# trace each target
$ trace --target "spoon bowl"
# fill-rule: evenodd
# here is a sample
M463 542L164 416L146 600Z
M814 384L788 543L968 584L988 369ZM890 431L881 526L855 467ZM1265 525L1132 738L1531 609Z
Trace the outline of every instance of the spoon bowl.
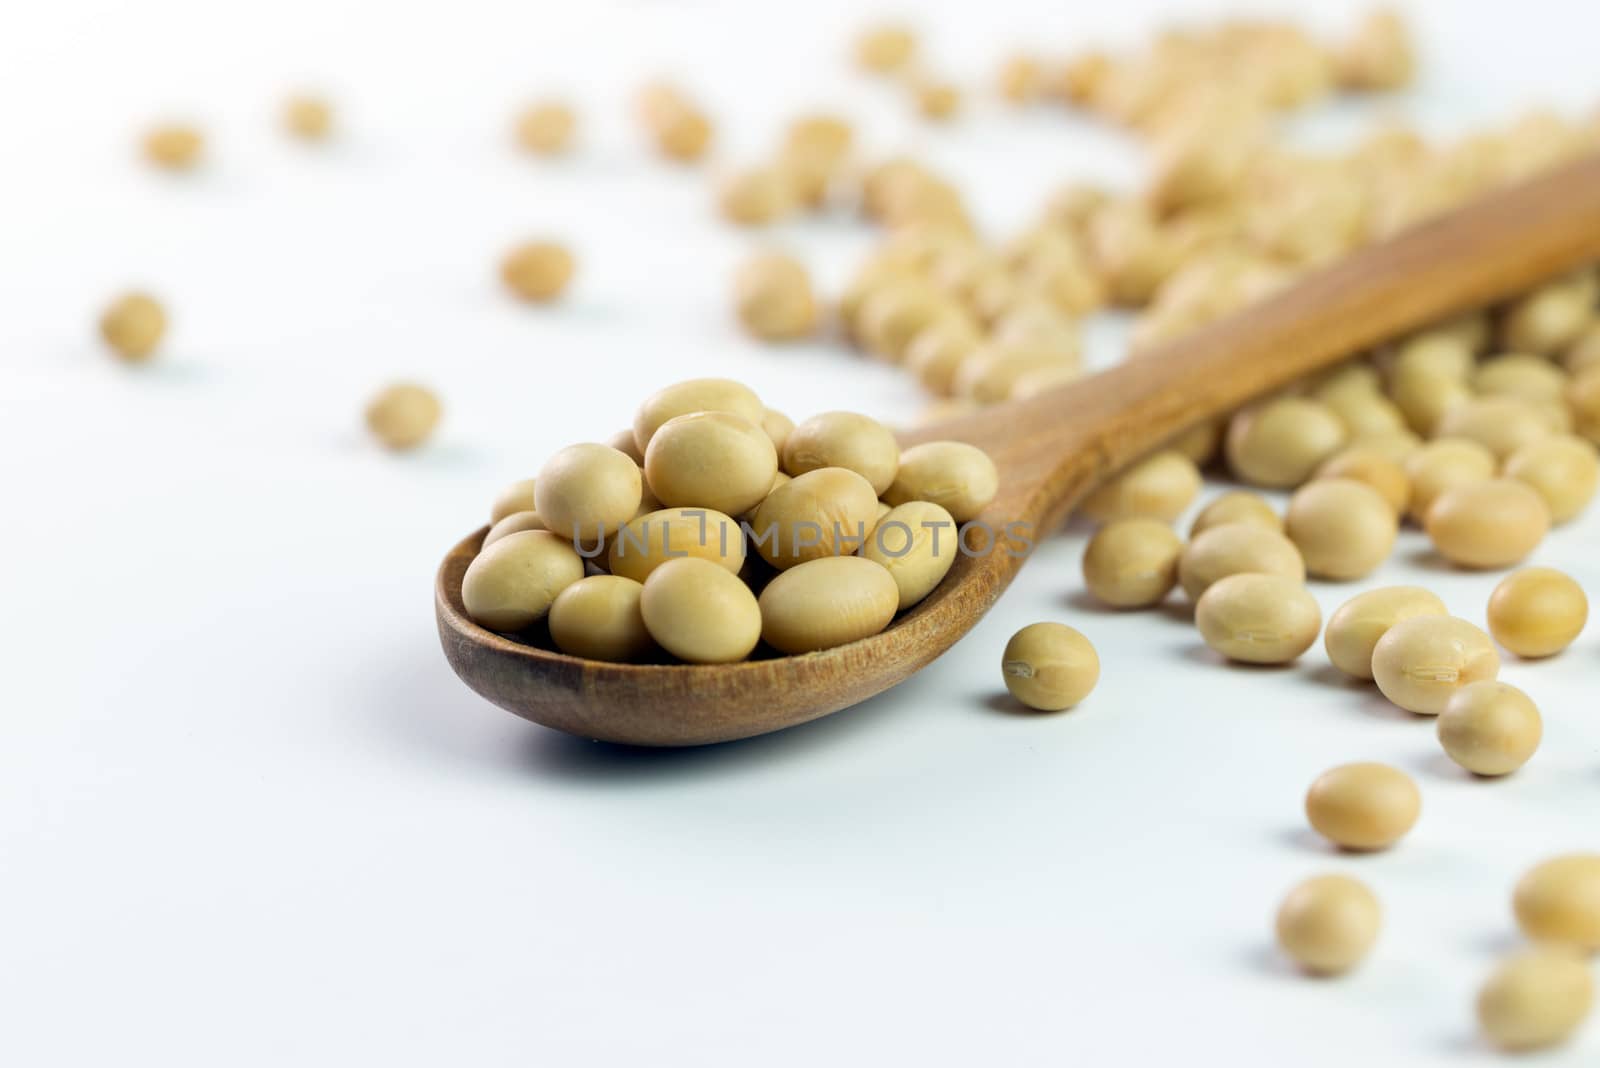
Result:
M1035 541L1058 526L1074 505L1100 481L1178 434L1413 329L1517 295L1545 280L1600 260L1600 156L1488 196L1315 272L1230 318L1149 350L1101 374L1027 398L899 435L904 446L932 440L963 440L986 450L999 469L1000 492L979 520L995 531L1024 530ZM574 735L636 745L679 746L734 740L794 726L850 706L900 683L956 643L996 601L1026 560L1020 545L1000 539L989 551L961 555L934 592L877 636L818 652L722 665L618 664L581 659L508 639L472 623L461 601L461 577L481 546L485 527L451 549L437 575L435 603L441 643L453 670L475 691L508 711Z

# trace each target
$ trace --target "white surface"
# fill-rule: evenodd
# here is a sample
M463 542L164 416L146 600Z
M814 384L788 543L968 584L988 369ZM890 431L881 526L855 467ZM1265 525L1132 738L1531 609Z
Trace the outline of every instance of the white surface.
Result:
M921 147L976 183L985 220L1014 225L1064 176L1133 173L1121 139L1049 112L1017 116L984 101L981 118L934 132L908 121L897 98L841 70L853 5L456 3L436 8L299 1L259 7L169 1L14 5L0 18L0 127L8 132L0 212L0 471L6 491L0 739L0 1063L19 1065L543 1064L1455 1064L1493 1061L1472 1036L1471 991L1513 936L1507 892L1522 868L1548 852L1600 846L1596 633L1555 663L1506 667L1547 712L1545 749L1511 782L1469 782L1438 754L1431 727L1331 678L1319 648L1291 671L1225 669L1175 614L1101 615L1077 591L1081 535L1050 542L991 616L941 661L895 692L818 724L750 742L688 752L630 752L562 737L499 712L455 681L436 647L429 593L434 564L506 480L531 473L554 447L622 427L646 390L684 375L736 374L795 416L842 405L902 418L921 407L909 379L822 346L774 352L742 341L726 318L727 270L752 239L713 223L702 178L647 161L624 114L628 91L652 69L684 74L722 118L730 144L754 150L780 118L807 104L841 104L865 118L872 148ZM1506 116L1539 99L1575 105L1593 91L1593 8L1573 2L1439 3L1421 9L1428 87L1406 104L1439 130ZM1294 977L1270 950L1270 915L1289 884L1328 868L1360 873L1384 899L1387 929L1367 967L1335 984ZM922 5L935 51L965 76L983 76L1008 46L1132 39L1158 22L1156 3L1026 4ZM1426 794L1424 818L1402 849L1365 859L1333 856L1305 831L1299 798L1315 773L1346 759L1387 759L1413 772ZM1077 624L1100 646L1101 688L1070 715L1020 716L999 699L998 650L1015 627L1045 617ZM528 311L502 298L492 273L502 247L533 231L565 235L582 258L574 299L555 311ZM395 459L365 442L356 419L369 392L403 374L438 386L449 421L427 452ZM108 293L145 285L171 302L176 327L159 365L128 372L101 354L91 324ZM570 90L584 110L586 149L572 162L538 166L508 148L504 124L518 99L551 86ZM176 182L134 165L129 141L145 121L193 113L215 137L205 174ZM1494 579L1439 571L1412 532L1390 565L1359 586L1315 588L1325 610L1366 586L1420 580L1477 620ZM277 99L302 78L329 87L349 136L324 153L286 144L272 126ZM841 220L782 231L836 281L869 238ZM1538 552L1600 591L1594 515ZM1600 1024L1541 1065L1594 1063ZM1328 2L1321 25L1347 25L1352 14Z

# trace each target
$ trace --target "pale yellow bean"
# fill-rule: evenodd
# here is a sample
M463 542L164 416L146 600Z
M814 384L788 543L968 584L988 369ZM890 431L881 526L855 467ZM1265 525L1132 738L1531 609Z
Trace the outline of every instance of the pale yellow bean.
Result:
M524 630L544 618L559 592L584 577L584 562L568 540L548 531L521 531L503 537L479 553L468 566L462 580L462 600L468 615L480 626L507 634Z
M859 549L877 518L879 501L871 485L858 473L842 468L824 468L802 474L774 488L757 509L751 524L753 545L764 560L781 570L818 558L850 554Z
M702 378L679 382L661 389L645 400L634 417L633 432L636 446L642 456L647 448L650 438L661 425L678 416L703 411L720 411L739 415L753 423L761 424L767 410L755 393L740 383L724 378Z
M491 511L491 523L495 523L513 513L535 510L535 479L528 478L515 481L504 487L494 500Z
M740 266L734 279L734 301L736 314L747 331L756 338L769 341L788 341L808 337L816 333L820 316L819 305L808 272L799 260L781 253L767 252L751 258Z
M1197 516L1190 528L1191 539L1214 527L1240 522L1256 524L1277 533L1282 533L1285 521L1264 498L1252 492L1235 490L1226 492L1212 500Z
M1381 496L1397 517L1405 515L1411 499L1410 480L1401 464L1381 450L1364 444L1354 444L1333 455L1316 470L1315 479L1352 479L1366 484Z
M1490 450L1497 462L1503 462L1523 446L1547 436L1552 432L1549 423L1538 407L1524 400L1510 396L1476 397L1457 404L1444 414L1436 426L1437 437L1470 439Z
M999 486L998 472L992 460L979 448L962 442L950 441L934 441L907 448L901 455L898 470L893 481L883 493L883 499L893 506L917 500L935 503L946 509L957 523L965 523L978 517L997 495Z
M1324 637L1325 648L1333 665L1351 677L1369 681L1373 679L1373 658L1376 645L1388 630L1401 621L1423 615L1444 616L1448 614L1444 603L1430 591L1416 586L1395 586L1376 589L1357 595L1338 609L1329 620Z
M1270 488L1289 488L1297 486L1309 479L1317 467L1346 443L1347 431L1337 415L1325 405L1307 398L1290 396L1274 400L1236 415L1230 425L1225 446L1230 467L1239 477L1252 484Z
M1152 519L1132 518L1111 522L1102 527L1089 542L1082 561L1082 571L1088 591L1104 605L1121 608L1147 607L1162 601L1177 583L1178 563L1183 551L1183 542L1168 525Z
M898 590L898 609L903 611L920 602L943 580L959 555L958 526L947 510L933 502L913 501L890 508L885 504L860 555L879 564L889 572Z
M528 152L543 156L554 156L568 153L574 144L577 119L572 108L563 102L551 100L533 103L518 115L515 125L515 136L519 145Z
M1600 451L1586 440L1573 435L1556 435L1526 444L1506 460L1504 472L1507 477L1526 483L1537 491L1545 501L1554 523L1564 523L1580 515L1593 498L1600 483Z
M1588 953L1600 952L1600 853L1573 853L1555 857L1538 864L1523 875L1514 890L1513 906L1518 925L1526 936L1537 941L1560 945Z
M159 302L148 294L133 292L121 296L106 309L99 321L100 334L107 345L117 356L131 363L144 362L152 356L166 332L167 318L165 311Z
M772 488L778 469L777 453L763 427L741 416L725 412L705 411L675 417L658 427L645 452L645 472L651 490L662 505L702 507L730 515L740 515L758 506Z
M438 426L442 413L442 407L436 394L426 387L413 383L397 383L381 391L368 405L365 411L365 421L372 434L387 448L398 451L413 449L427 441Z
M1299 489L1291 500L1286 519L1286 533L1300 551L1309 575L1344 582L1363 577L1379 567L1392 551L1398 532L1398 517L1384 498L1367 483L1345 478L1316 479Z
M1185 548L1179 563L1179 582L1191 600L1198 601L1210 585L1223 578L1240 573L1259 573L1279 575L1297 584L1305 582L1306 573L1304 561L1298 549L1285 535L1258 523L1232 522L1209 528L1191 540Z
M1305 809L1308 820L1315 830L1342 848L1361 851L1389 848L1413 828L1421 812L1421 795L1413 780L1398 769L1379 763L1366 762L1343 765L1325 772L1314 781L1306 796Z
M678 658L693 663L732 663L746 658L760 639L761 615L756 598L744 581L715 563L695 556L670 559L652 571L645 581L639 605L646 628L656 643Z
M293 137L307 141L321 141L327 139L334 130L334 113L332 105L325 97L307 93L296 93L285 101L282 117L285 130Z
M1365 958L1376 941L1381 925L1381 909L1375 896L1363 883L1344 875L1323 875L1308 880L1298 885L1286 896L1276 916L1275 930L1279 946L1294 962L1312 974L1335 975L1348 971Z
M1451 488L1439 496L1428 509L1424 528L1438 553L1461 567L1484 569L1509 567L1521 561L1541 543L1550 526L1550 512L1542 496L1524 482L1501 478L1468 483Z
M1437 730L1441 746L1452 760L1468 771L1481 776L1504 776L1520 768L1536 752L1542 737L1542 720L1537 708L1524 692L1497 680L1482 680L1463 687L1452 696L1439 716Z
M608 541L607 568L613 574L643 583L652 572L670 559L694 556L716 563L729 573L738 574L745 563L746 545L739 524L727 515L705 508L667 508L650 512L632 519Z
M643 495L643 482L639 468L630 457L614 448L596 443L583 443L562 449L551 457L540 470L535 483L535 507L548 529L570 539L580 539L587 543L610 536L636 515Z
M1166 450L1147 457L1121 472L1086 497L1080 505L1081 513L1100 523L1131 518L1149 518L1171 523L1188 508L1199 492L1202 480L1197 467L1186 455L1173 450Z
M898 608L899 590L891 573L878 562L854 555L814 559L783 571L768 584L759 598L763 639L774 648L791 655L831 648L877 634L889 624Z
M894 481L899 468L900 450L893 433L877 420L852 412L834 411L813 416L796 425L785 441L783 455L783 470L792 477L823 468L843 468L854 471L867 480L876 494L884 494Z
M1582 587L1568 575L1550 568L1528 568L1513 573L1500 582L1492 594L1488 606L1489 631L1503 647L1522 658L1542 658L1552 656L1568 648L1582 632L1588 620L1588 602Z
M494 522L484 537L481 548L485 548L510 534L528 530L542 530L547 529L535 510L525 510L511 513Z
M1488 635L1473 624L1455 617L1425 614L1399 620L1384 633L1374 648L1371 665L1373 677L1382 693L1397 706L1420 715L1438 715L1458 689L1475 681L1497 678L1501 661Z
M566 290L575 272L576 266L574 257L564 245L550 241L533 241L518 246L510 251L502 261L500 272L502 280L515 296L530 302L542 303L555 300Z
M1321 628L1321 613L1316 601L1298 581L1279 575L1256 573L1237 573L1215 581L1201 594L1195 609L1196 624L1207 645L1230 660L1258 664L1283 664L1296 659L1314 643Z
M1009 693L1026 707L1040 711L1058 711L1076 706L1092 692L1100 676L1100 660L1094 647L1082 633L1066 625L1050 622L1030 624L1015 633L1007 644L1002 656L1002 674Z
M549 613L549 627L553 643L563 652L588 659L618 662L639 660L655 646L645 625L641 609L642 585L633 579L610 575L592 575L564 588L552 604Z
M1456 486L1490 479L1496 472L1495 456L1482 444L1464 439L1439 439L1421 446L1406 459L1404 469L1411 486L1410 515L1419 522L1425 520L1428 510L1436 499L1449 489Z
M1479 991L1476 1007L1480 1028L1489 1042L1506 1051L1523 1051L1554 1046L1565 1042L1589 1014L1594 1001L1594 981L1586 962L1572 952L1552 947L1539 947L1517 953L1498 966Z

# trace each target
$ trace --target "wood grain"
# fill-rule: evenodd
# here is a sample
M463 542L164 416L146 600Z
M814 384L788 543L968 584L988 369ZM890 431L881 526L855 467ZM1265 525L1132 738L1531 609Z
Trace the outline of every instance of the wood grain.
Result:
M1542 281L1600 259L1600 156L1473 203L1378 245L1370 246L1219 323L1161 346L1089 379L901 436L905 444L942 439L966 440L987 450L1000 468L1001 492L981 519L998 530L1019 520L1040 533L1055 528L1087 491L1108 475L1187 429L1413 329L1517 295ZM819 653L718 666L609 664L586 661L518 643L479 628L464 614L460 580L487 531L479 530L452 549L437 574L436 611L443 649L455 672L477 692L508 711L579 736L657 747L704 744L771 732L846 708L895 685L945 651L983 615L1013 579L1024 560L1004 552L960 558L938 590L878 636Z

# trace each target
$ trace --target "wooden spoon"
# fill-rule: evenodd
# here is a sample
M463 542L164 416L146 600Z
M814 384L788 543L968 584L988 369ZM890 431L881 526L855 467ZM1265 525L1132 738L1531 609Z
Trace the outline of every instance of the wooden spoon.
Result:
M1563 272L1600 260L1600 158L1595 156L1510 190L1498 192L1383 243L1370 246L1207 329L1180 338L1091 378L963 418L901 434L903 445L944 438L967 441L986 449L1000 470L1000 493L981 519L998 530L1020 520L1041 534L1055 527L1095 483L1187 429L1413 329L1520 294ZM974 625L1012 580L1023 561L1005 552L960 558L934 593L878 636L817 653L715 666L614 664L584 660L514 642L473 624L462 607L461 580L486 531L478 530L449 552L437 576L436 609L441 640L450 665L470 687L504 709L574 735L638 745L681 746L732 740L778 730L846 708L897 684L944 652Z

